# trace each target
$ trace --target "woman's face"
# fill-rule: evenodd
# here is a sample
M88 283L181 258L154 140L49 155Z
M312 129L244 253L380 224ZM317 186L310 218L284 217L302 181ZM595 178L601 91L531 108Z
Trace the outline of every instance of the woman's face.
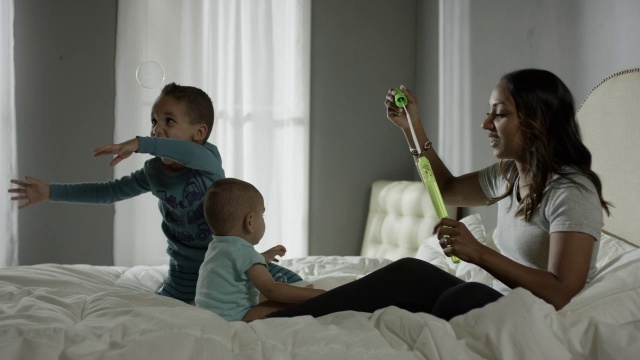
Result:
M523 163L525 159L524 142L520 125L520 121L514 101L507 88L506 82L502 81L494 88L489 101L489 112L486 118L482 123L482 128L489 131L490 145L493 150L493 155L499 159L512 159Z

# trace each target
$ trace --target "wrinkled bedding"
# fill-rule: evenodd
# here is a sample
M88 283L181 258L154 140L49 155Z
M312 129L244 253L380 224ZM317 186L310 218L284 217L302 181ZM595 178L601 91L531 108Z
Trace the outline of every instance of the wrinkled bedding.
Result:
M5 359L344 359L605 359L636 359L640 351L640 248L601 259L599 275L567 306L559 312L524 289L516 289L497 302L446 322L427 314L414 314L395 307L384 308L374 313L341 312L319 318L269 319L250 323L228 322L210 312L152 293L167 271L165 266L115 267L47 264L0 269L0 358ZM319 288L330 289L355 279L387 264L389 260L354 257L333 257L329 256L282 260L281 264L296 271ZM467 280L491 281L487 274L475 268Z

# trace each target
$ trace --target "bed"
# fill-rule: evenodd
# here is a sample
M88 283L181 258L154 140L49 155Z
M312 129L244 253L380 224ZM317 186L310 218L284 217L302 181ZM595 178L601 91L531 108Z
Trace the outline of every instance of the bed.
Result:
M636 359L640 350L640 224L637 220L640 191L636 185L640 170L633 166L640 129L640 67L613 74L595 87L581 106L578 116L586 142L594 154L593 166L602 177L605 197L614 203L613 215L606 219L598 260L599 274L560 312L522 288L514 290L497 302L455 318L448 322L423 313L414 314L395 307L381 309L372 314L347 311L317 318L269 319L250 323L228 322L210 312L152 293L167 272L166 266L107 267L103 266L44 264L0 269L0 359L257 359L550 359ZM454 265L443 256L435 240L429 235L436 220L426 192L418 182L380 180L372 184L369 214L360 256L315 256L282 260L282 264L298 272L317 287L329 289L354 280L401 257L412 256L429 261L461 278L492 284L493 278L480 269L467 263ZM493 244L478 215L469 215L462 219L481 242Z

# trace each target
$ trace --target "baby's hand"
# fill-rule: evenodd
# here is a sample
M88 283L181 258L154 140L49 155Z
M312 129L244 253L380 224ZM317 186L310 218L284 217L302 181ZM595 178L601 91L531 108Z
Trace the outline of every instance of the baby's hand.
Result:
M277 256L284 256L286 253L286 249L285 247L281 245L277 245L266 251L262 253L262 254L265 259L266 263L276 262L280 262L279 261L276 257Z

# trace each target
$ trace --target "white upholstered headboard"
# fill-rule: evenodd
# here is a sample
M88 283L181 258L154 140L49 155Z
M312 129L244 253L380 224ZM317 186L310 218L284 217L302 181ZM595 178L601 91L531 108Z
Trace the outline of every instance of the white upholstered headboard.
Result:
M640 66L618 72L602 80L590 93L581 105L577 115L583 138L593 157L592 167L602 180L604 199L614 204L610 217L605 217L604 231L640 247Z
M369 210L361 252L361 256L376 258L386 258L395 260L405 257L416 255L422 241L431 235L438 219L425 186L420 181L396 181L378 180L373 183L370 198ZM457 208L447 207L448 211L451 218L455 218Z

